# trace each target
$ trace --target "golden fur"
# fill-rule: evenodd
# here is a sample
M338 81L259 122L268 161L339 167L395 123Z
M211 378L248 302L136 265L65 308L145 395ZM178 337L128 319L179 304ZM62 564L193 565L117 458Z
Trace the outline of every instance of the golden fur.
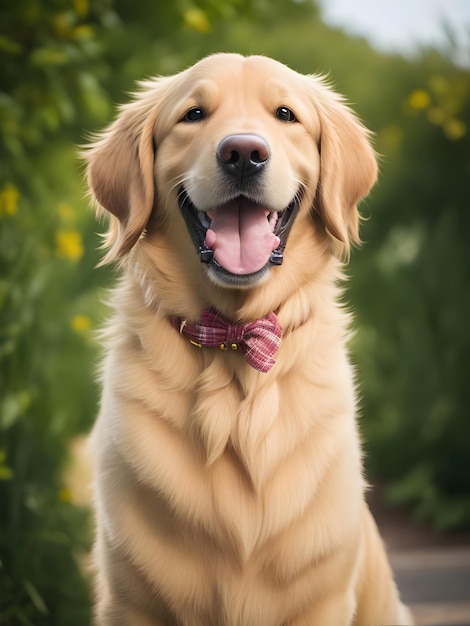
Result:
M339 97L318 77L300 75L272 59L231 54L210 56L178 75L150 80L87 151L89 185L98 204L110 214L107 261L119 259L124 274L113 296L114 315L105 332L107 352L102 369L103 389L101 409L92 437L95 460L97 535L95 551L98 572L96 621L99 626L355 626L412 624L410 615L401 604L378 532L365 503L359 440L355 418L355 390L346 347L349 317L340 305L341 255L347 255L351 242L359 242L357 204L376 180L376 161L365 129ZM234 133L255 133L267 141L272 152L261 197L268 207L288 204L299 185L303 188L301 206L288 241L283 266L271 268L263 280L234 287L216 280L198 259L176 200L182 184L202 206L216 206L222 187L214 153L221 139ZM250 368L240 353L195 348L168 323L172 314L196 321L206 307L214 307L232 321L251 321L275 311L284 334L275 367L266 375ZM201 107L209 114L199 123L180 122L191 107ZM280 122L273 113L282 105L295 111L297 123Z

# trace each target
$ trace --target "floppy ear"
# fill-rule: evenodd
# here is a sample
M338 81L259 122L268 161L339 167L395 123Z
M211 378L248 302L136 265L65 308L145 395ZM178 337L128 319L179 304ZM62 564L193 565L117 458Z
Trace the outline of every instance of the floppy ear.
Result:
M342 253L348 257L351 243L360 243L358 203L370 190L377 178L377 160L369 141L371 133L361 123L349 107L344 104L341 97L330 90L325 84L316 85L321 89L315 93L315 104L319 114L321 127L320 146L320 177L315 200L315 209L320 215L327 231L339 242Z
M153 171L155 154L154 141L154 130L159 106L162 96L162 88L167 79L158 78L142 84L144 89L132 103L122 106L116 119L110 126L97 136L95 141L82 153L87 163L87 174L90 191L98 205L98 215L103 214L103 209L110 213L110 227L105 239L104 247L110 248L102 263L113 261L125 255L135 244L143 233L150 217L154 203L155 191L154 175Z

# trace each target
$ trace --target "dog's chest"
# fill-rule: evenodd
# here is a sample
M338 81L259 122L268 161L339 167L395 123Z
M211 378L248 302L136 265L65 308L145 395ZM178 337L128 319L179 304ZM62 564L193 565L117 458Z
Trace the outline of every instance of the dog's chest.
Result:
M335 475L345 481L357 471L358 455L345 454L346 441L356 443L351 394L341 396L311 364L309 368L280 377L249 372L244 380L237 379L219 354L196 374L200 352L195 347L193 361L186 357L187 344L171 342L173 350L164 350L164 336L154 357L130 340L125 346L132 356L124 369L122 354L111 352L107 363L113 374L107 376L97 436L106 446L102 451L102 482L109 508L108 521L132 554L127 556L152 580L157 581L164 597L178 594L174 601L184 606L197 588L201 603L210 611L216 602L222 614L241 615L239 623L281 624L286 602L278 604L279 589L300 589L305 571L332 547L331 537L340 538L348 500L354 496L352 488L346 496L342 490L339 507L328 499L321 503ZM255 614L262 595L273 614L268 622ZM181 582L177 589L165 586L177 576ZM119 466L111 473L108 469L117 462ZM349 385L339 380L343 392ZM177 352L184 345L185 354Z

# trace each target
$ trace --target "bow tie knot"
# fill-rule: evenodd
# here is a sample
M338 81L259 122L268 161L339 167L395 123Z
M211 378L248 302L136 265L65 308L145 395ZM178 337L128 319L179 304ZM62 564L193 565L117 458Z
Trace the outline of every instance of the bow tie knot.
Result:
M258 320L244 324L233 324L214 310L204 310L199 323L192 323L180 318L175 317L171 318L173 325L178 329L180 333L185 335L193 345L200 347L217 347L223 350L240 350L250 366L257 370L265 373L269 371L275 363L274 357L280 347L282 331L276 315L272 312Z

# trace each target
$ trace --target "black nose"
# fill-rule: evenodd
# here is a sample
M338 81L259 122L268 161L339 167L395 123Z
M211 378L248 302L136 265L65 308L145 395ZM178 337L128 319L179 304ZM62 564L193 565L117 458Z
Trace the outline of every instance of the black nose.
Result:
M242 179L253 175L253 174L261 172L268 161L270 156L270 151L269 146L263 138L255 134L237 134L228 136L221 141L217 149L217 159L222 168L229 174L235 178Z

